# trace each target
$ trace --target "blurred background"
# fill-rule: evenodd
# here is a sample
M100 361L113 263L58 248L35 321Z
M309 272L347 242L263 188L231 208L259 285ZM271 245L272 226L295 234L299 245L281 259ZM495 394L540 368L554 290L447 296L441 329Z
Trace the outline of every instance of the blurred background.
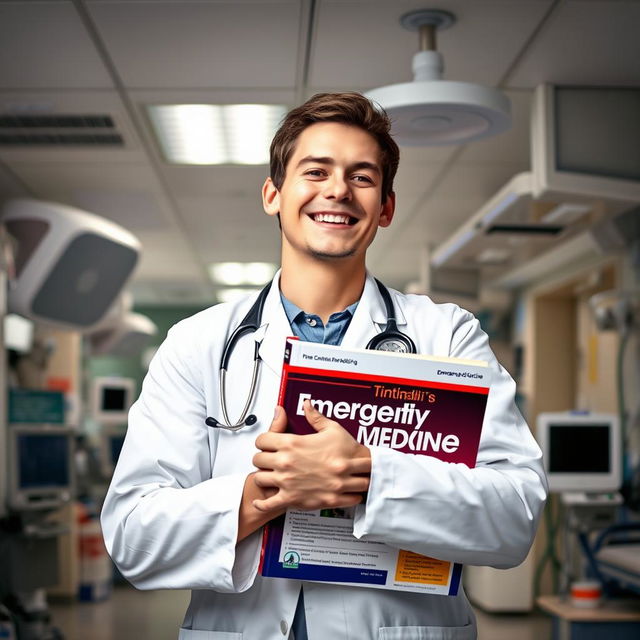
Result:
M633 0L441 0L436 4L403 0L0 0L0 188L2 260L0 297L5 355L0 382L9 392L0 396L0 639L175 637L189 596L184 592L138 593L125 585L103 550L97 516L126 431L126 417L155 350L174 323L213 304L255 291L270 280L279 262L279 229L262 210L259 191L268 172L268 146L283 114L317 92L361 91L388 109L401 147L395 220L375 238L367 267L389 287L460 304L478 316L498 357L518 383L518 403L543 447L553 493L535 545L523 566L507 571L466 567L465 587L478 612L481 638L605 637L630 638L639 633L640 355L640 3ZM574 584L594 580L598 594L585 604Z

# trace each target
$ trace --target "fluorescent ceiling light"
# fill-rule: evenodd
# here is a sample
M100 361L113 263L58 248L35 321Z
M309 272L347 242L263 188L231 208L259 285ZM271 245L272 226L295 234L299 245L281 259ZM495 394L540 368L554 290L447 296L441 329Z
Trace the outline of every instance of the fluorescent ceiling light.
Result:
M264 285L271 280L277 269L277 265L272 263L258 262L242 263L236 262L226 262L224 263L216 263L209 265L209 274L213 281L220 284L229 285Z
M257 293L260 289L244 288L225 288L217 291L217 298L219 302L234 302L252 293Z
M164 156L170 163L204 165L227 164L241 164L256 165L269 163L269 145L278 125L286 112L286 107L282 105L242 104L219 105L203 104L186 104L182 105L150 105L146 108Z

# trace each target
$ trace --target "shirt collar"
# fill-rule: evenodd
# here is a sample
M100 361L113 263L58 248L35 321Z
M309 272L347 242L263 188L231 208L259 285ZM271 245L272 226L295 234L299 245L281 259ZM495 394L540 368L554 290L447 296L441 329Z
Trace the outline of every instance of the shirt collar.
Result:
M291 324L302 319L307 314L295 304L286 298L280 290L280 296L284 310L288 319ZM339 321L344 319L346 315L353 317L359 301L356 301L342 311L331 314L328 322Z

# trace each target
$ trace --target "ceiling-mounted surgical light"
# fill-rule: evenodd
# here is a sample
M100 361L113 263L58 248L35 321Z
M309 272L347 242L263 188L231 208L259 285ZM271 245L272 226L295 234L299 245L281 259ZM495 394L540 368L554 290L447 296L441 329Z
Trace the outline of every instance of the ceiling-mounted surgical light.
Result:
M414 81L377 88L366 93L367 97L381 105L392 119L392 133L399 144L410 146L440 146L466 143L499 134L511 127L510 102L503 93L495 89L471 83L447 81L441 80L444 66L442 55L436 49L436 30L448 28L455 23L455 16L447 11L426 9L411 12L402 16L400 22L405 29L420 32L420 51L413 56Z

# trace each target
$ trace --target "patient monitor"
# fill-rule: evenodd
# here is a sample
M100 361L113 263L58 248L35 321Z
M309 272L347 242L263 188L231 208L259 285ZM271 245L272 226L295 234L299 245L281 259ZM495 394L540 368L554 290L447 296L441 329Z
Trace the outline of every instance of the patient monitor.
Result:
M604 497L608 494L615 496L621 485L621 436L618 416L609 414L581 413L568 412L566 413L543 413L538 416L537 427L538 440L542 449L549 487L552 492L577 494L574 499L579 500L580 494L587 501L592 493Z
M55 425L21 425L9 425L8 431L9 459L9 491L8 502L10 507L17 510L36 510L57 508L70 500L74 492L73 461L73 444L74 432L72 428Z
M127 423L128 412L135 398L136 384L135 379L113 376L115 377L97 377L92 382L92 399L91 406L93 419L102 425L119 425Z

